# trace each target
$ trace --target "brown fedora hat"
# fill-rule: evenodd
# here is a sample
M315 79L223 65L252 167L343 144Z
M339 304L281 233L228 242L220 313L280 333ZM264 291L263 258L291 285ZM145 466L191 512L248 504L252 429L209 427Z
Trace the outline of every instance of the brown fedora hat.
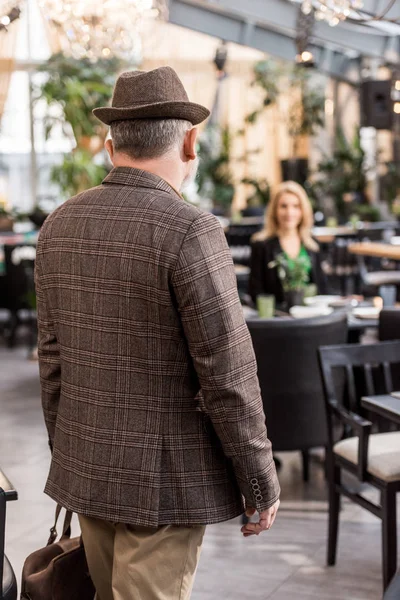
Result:
M173 118L187 120L196 125L205 120L211 114L208 109L198 104L190 102L182 83L174 70L169 67L162 67L148 72L138 71L124 72L118 78L114 90L111 107L94 108L93 113L99 120L108 125L114 121L121 120L151 118Z

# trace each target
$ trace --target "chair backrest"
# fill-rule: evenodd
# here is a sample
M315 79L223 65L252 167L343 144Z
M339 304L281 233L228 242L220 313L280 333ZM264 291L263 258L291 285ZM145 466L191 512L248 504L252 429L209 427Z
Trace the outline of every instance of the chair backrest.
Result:
M9 501L16 500L18 496L16 491L4 474L0 468L0 599L3 599L3 571L5 563L4 558L5 529L6 511L6 502ZM16 599L17 590L14 573L11 571L11 583L13 590L9 590L9 594L7 594L7 598L14 598L14 589L15 587L15 597Z
M392 374L400 369L400 341L393 341L370 344L352 344L321 347L319 352L322 377L324 385L328 416L331 414L331 401L343 405L343 396L337 390L335 375L339 372L345 375L347 393L345 397L348 404L347 408L359 415L361 411L360 405L361 395L359 391L360 376L364 386L365 394L372 395L379 393L389 393L394 390Z
M24 308L30 308L27 297L29 293L34 291L34 283L33 279L34 265L34 260L27 261L23 260L16 265L13 259L13 254L17 251L26 247L25 243L18 245L4 245L5 266L4 287L5 290L4 307L14 311ZM28 247L28 249L33 250L33 247ZM31 266L27 268L28 263Z
M309 319L281 319L251 320L247 322L251 334L258 366L258 374L267 422L269 436L275 450L300 450L327 444L327 428L322 384L318 364L318 348L327 343L345 343L347 335L347 316L341 311L332 315Z
M379 323L379 341L400 340L400 308L385 308L380 312Z
M262 228L262 220L260 223L242 224L230 224L229 227L225 233L228 244L231 250L234 263L248 265L249 263L251 252L250 243L252 235Z

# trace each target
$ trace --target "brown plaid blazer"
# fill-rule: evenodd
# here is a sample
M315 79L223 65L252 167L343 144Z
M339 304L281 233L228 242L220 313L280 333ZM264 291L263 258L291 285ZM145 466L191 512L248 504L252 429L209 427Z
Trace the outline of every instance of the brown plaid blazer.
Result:
M45 492L65 507L81 514L117 522L144 525L213 523L229 519L243 512L243 502L262 510L276 502L280 492L266 430L253 349L240 304L230 252L218 219L186 203L165 180L147 172L126 167L113 169L101 185L72 198L52 213L42 228L37 250L36 277L39 335L39 354L43 409L53 454Z

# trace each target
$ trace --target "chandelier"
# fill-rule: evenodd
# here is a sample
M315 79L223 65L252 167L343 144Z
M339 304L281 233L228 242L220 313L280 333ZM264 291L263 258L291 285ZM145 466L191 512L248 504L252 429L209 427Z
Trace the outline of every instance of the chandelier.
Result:
M141 32L144 21L150 18L165 17L167 9L167 0L40 0L39 4L46 19L52 28L56 29L63 52L79 59L85 57L94 61L100 58L106 58L114 56L135 62L139 62L141 55Z
M396 0L389 0L386 7L381 13L372 14L364 9L364 0L302 0L301 5L302 12L306 15L313 13L316 20L326 22L331 26L335 26L347 19L355 23L359 23L363 24L375 21L387 21L393 23L399 22L399 18L390 19L385 16L395 4Z

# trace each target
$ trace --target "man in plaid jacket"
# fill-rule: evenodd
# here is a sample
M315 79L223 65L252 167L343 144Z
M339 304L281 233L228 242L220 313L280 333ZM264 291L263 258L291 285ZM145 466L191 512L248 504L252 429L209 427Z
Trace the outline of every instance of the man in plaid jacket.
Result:
M239 300L231 255L218 219L186 203L178 191L196 168L196 125L208 116L209 110L190 102L175 71L166 67L152 71L123 73L117 81L111 106L94 110L96 116L111 127L111 139L105 143L114 167L102 184L68 200L47 219L41 231L36 262L40 370L43 408L53 456L45 492L58 502L79 515L88 562L99 600L187 600L190 596L205 526L258 511L258 521L242 527L243 535L250 536L270 527L276 515L280 491L265 423L253 349Z

